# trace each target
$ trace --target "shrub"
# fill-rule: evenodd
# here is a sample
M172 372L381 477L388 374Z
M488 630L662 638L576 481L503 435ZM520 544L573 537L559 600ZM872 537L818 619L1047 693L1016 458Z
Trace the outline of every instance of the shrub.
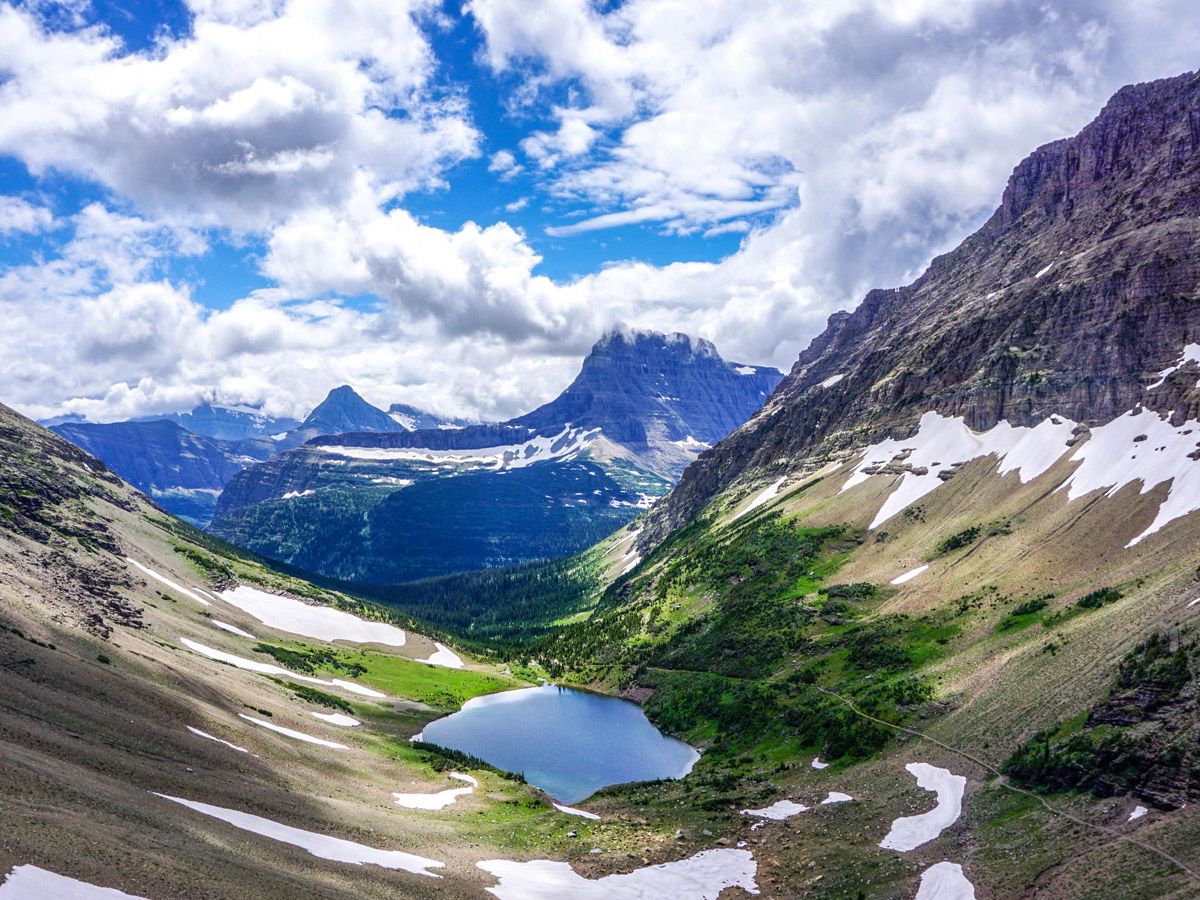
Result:
M981 532L981 526L975 525L951 535L940 542L936 549L939 554L949 553L967 546L977 540Z
M1086 609L1097 609L1107 604L1122 599L1123 595L1118 589L1111 587L1103 587L1087 594L1077 601L1077 606Z

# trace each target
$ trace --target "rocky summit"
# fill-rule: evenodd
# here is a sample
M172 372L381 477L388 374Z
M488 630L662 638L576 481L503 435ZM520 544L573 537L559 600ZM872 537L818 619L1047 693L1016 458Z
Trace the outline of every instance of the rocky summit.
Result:
M573 382L555 399L528 414L501 423L453 428L327 435L238 474L221 493L213 524L215 533L265 555L329 577L383 583L569 555L588 546L637 515L670 487L685 465L756 411L782 376L777 370L723 361L712 343L679 334L669 335L618 328L599 339Z

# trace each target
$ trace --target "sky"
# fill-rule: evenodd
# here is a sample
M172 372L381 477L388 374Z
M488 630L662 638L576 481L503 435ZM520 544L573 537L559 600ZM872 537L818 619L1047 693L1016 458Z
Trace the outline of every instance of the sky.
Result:
M73 413L101 422L188 408L205 400L301 417L334 386L349 382L377 406L403 401L447 415L497 420L532 409L565 388L591 345L614 324L707 337L729 360L788 368L834 310L853 308L869 288L905 284L989 217L1013 167L1037 145L1078 132L1119 86L1195 69L1200 13L1193 0L824 0L466 0L71 0L0 2L0 401L38 418Z

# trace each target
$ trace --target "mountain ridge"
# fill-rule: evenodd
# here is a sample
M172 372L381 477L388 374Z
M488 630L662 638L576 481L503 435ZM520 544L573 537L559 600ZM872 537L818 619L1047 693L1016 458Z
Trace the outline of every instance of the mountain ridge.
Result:
M1143 398L1149 376L1171 365L1186 345L1200 337L1200 264L1195 247L1200 230L1200 75L1191 73L1121 89L1080 134L1041 146L1015 168L993 217L955 249L936 258L917 280L903 288L871 290L856 310L832 314L828 326L803 353L762 410L684 474L678 489L652 516L644 537L659 539L737 479L802 464L806 448L821 443L829 454L847 451L926 410L964 416L969 427L985 431L1003 418L1024 426L1056 414L1094 425L1152 399L1156 408L1195 418L1200 398L1172 380Z
M754 411L783 374L773 369L724 362L710 341L618 327L602 337L582 363L580 373L558 397L527 414L501 423L413 431L361 432L322 436L233 476L217 501L212 530L226 539L323 576L379 584L573 554L627 522L672 483L687 462Z

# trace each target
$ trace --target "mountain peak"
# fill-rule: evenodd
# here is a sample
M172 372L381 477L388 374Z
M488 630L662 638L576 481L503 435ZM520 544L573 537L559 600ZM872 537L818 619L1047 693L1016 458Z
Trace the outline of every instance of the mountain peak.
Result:
M333 434L353 432L391 432L401 430L401 426L382 410L368 403L350 385L341 385L331 390L326 397L309 415L302 424L301 429L315 429L324 434Z
M557 433L567 422L577 428L600 428L609 439L639 452L676 454L680 442L692 445L714 445L760 407L783 375L770 367L742 366L724 361L712 342L680 333L667 334L619 325L605 333L585 359L575 380L553 401L508 423L530 427L543 434ZM680 467L691 456L681 455L665 468Z
M592 355L607 350L622 351L620 350L651 352L664 349L678 352L685 349L693 355L721 358L712 341L679 332L665 333L647 329L634 328L622 323L617 323L606 331L592 349Z

